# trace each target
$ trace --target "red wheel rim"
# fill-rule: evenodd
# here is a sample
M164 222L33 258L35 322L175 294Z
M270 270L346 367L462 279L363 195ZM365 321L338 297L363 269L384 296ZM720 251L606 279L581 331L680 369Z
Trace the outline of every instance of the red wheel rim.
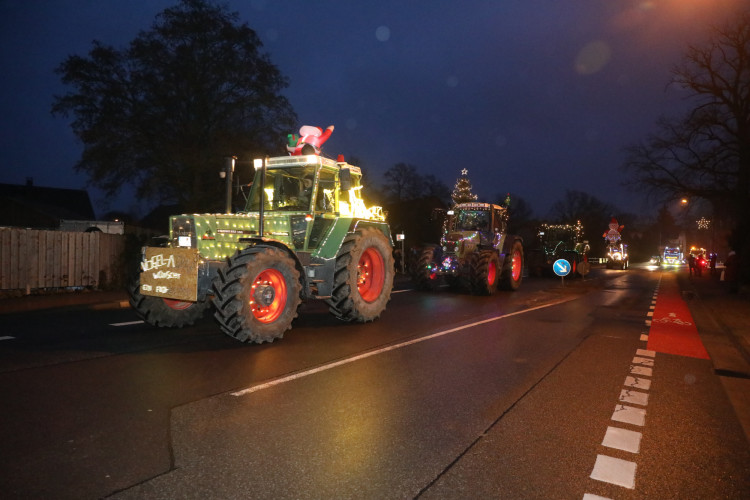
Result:
M518 281L520 279L522 270L522 258L520 252L515 251L513 254L511 262L511 276L514 281Z
M495 282L497 269L496 267L496 263L492 260L490 260L488 266L488 271L487 278L488 284L492 285Z
M357 283L358 291L363 300L367 302L371 302L377 299L380 295L384 285L385 277L384 262L382 257L378 251L372 247L365 250L359 260L358 265L358 276Z
M163 299L165 305L171 309L176 310L184 310L188 308L194 304L193 302L176 300L174 299Z
M287 299L287 289L285 280L281 272L275 269L267 269L258 274L252 286L249 301L250 308L255 319L262 323L271 323L278 319L284 309Z

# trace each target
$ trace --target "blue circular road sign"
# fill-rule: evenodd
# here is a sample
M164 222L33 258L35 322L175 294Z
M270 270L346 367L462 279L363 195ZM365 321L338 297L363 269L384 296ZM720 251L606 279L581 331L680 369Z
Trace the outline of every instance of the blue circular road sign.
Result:
M554 262L553 266L553 270L555 274L561 277L565 277L570 273L571 269L571 265L567 260L563 259L559 259Z

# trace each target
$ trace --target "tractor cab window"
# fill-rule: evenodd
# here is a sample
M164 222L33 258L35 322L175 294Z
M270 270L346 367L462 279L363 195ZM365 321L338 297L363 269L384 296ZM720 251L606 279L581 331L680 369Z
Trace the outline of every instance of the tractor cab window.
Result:
M505 213L505 209L494 209L493 212L493 229L492 227L494 233L504 233L506 230Z
M262 195L264 210L295 211L309 211L314 194L315 180L315 166L310 166L270 169L266 170L265 183ZM253 184L248 206L248 211L258 211L260 207L261 193L261 183L257 178Z
M319 182L316 195L316 202L314 208L315 212L324 212L331 213L334 211L335 201L335 195L336 181L334 172L322 170L320 173Z
M467 210L459 212L456 222L456 230L461 231L486 231L490 229L490 215L489 211L483 210Z

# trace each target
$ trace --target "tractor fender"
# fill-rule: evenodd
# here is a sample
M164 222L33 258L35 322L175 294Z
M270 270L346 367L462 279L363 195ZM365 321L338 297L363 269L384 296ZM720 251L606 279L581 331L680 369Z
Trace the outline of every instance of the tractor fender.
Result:
M246 248L253 247L268 247L277 248L288 254L295 261L295 266L300 273L300 275L306 282L303 263L300 258L302 256L293 251L285 244L274 239L255 237L248 237L246 238L240 238L239 241L247 244ZM309 261L309 253L298 252L301 254L307 255ZM304 286L307 283L303 283Z
M520 242L523 247L523 238L518 235L507 235L504 241L501 253L500 252L501 268L505 269L509 264L505 257L510 253L513 246L516 242Z
M376 221L364 219L352 219L349 229L349 233L352 233L359 229L366 227L372 227L379 230L384 234L389 241L392 248L394 245L389 225L385 222Z

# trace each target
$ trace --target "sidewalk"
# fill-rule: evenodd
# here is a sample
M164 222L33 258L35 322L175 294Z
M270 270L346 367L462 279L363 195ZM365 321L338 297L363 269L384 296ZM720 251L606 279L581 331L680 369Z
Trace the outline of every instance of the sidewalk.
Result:
M0 297L0 314L23 313L63 307L93 307L97 308L118 307L129 307L127 291L123 290L108 291L86 290L47 294L29 295L14 297Z
M692 314L702 341L709 353L715 374L719 377L741 423L747 438L750 443L750 295L746 292L730 293L727 283L719 281L719 273L715 276L705 273L700 277L690 277L685 269L678 274L678 280L683 296Z

